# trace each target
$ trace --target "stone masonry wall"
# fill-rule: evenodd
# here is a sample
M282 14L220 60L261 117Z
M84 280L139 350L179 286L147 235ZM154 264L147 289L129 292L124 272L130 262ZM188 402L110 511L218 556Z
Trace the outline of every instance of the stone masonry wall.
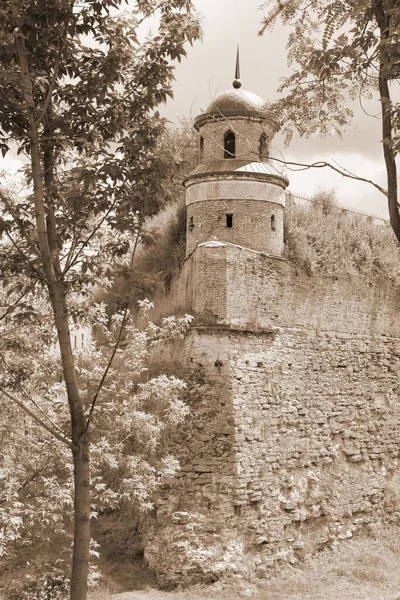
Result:
M373 532L386 519L399 518L400 496L400 473L398 461L400 442L399 393L400 339L383 336L375 338L293 329L254 333L206 328L192 333L186 344L186 362L190 364L196 385L190 394L191 418L179 432L175 450L181 458L182 470L164 489L157 502L157 518L149 521L145 530L146 558L164 585L214 580L225 574L238 572L268 576L273 566L284 561L292 563L315 550L333 546L362 530Z
M232 399L235 417L235 441L237 477L233 502L240 510L240 529L246 541L245 561L260 576L267 575L269 566L280 560L292 562L305 554L325 546L330 546L366 527L372 530L386 517L399 516L400 484L399 455L400 433L399 393L400 339L382 337L372 340L366 336L337 334L312 331L286 329L269 334L230 334L219 340L219 347L226 345L229 358L227 369L232 382Z
M157 501L156 514L144 526L146 557L164 584L214 580L227 573L241 572L267 578L274 566L284 561L292 564L307 554L323 547L332 547L362 530L375 531L385 521L400 517L400 471L399 466L400 430L400 323L398 290L389 286L373 286L358 278L335 280L300 275L288 262L238 248L199 246L187 263L183 275L191 284L176 286L174 292L196 309L197 325L186 340L179 361L189 368L191 416L171 443L182 461L180 476L170 481Z

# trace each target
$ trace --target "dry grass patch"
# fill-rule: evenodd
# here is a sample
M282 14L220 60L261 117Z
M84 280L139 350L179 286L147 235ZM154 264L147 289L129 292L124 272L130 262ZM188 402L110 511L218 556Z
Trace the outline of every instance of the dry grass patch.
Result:
M377 224L371 219L349 213L337 207L334 193L324 192L315 196L310 207L298 206L289 203L285 211L285 255L287 259L309 275L323 275L332 276L355 275L364 277L369 281L389 281L398 285L400 281L400 247L389 224ZM323 203L317 200L323 196Z
M264 584L260 585L256 598L261 600L400 600L400 529L396 526L382 532L376 539L365 537L346 541L333 550L327 550L307 560L300 566L283 568L280 573Z
M164 592L154 589L145 589L112 595L111 591L103 589L90 595L89 600L270 600L400 600L400 527L393 526L380 532L375 538L361 537L344 542L333 550L326 550L296 566L285 565L269 580L235 580L231 582L221 582L208 586L193 586L189 589Z

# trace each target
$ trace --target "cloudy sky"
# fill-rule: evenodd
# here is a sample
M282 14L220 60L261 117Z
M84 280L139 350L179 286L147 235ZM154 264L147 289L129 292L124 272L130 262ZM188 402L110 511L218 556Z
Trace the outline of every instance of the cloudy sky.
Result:
M280 80L290 72L286 64L286 52L285 48L288 31L278 24L271 33L266 33L261 37L257 35L264 12L258 8L262 0L195 0L196 8L203 18L204 39L188 49L188 57L177 65L173 99L160 110L172 123L177 123L180 117L187 116L194 117L206 108L215 96L231 87L234 74L236 44L241 44L241 78L244 89L248 89L270 101L276 97ZM354 173L372 180L386 187L385 175L380 138L380 119L367 117L356 104L354 124L345 134L342 140L334 138L293 139L289 148L285 148L283 141L278 135L274 141L274 155L293 161L309 163L322 160L339 164ZM298 195L309 196L321 189L335 189L340 202L368 213L387 216L386 200L384 196L368 184L352 181L341 176L328 169L313 169L300 172L285 171L291 182L290 189ZM8 155L5 159L0 159L0 168L13 173L21 164L19 158ZM379 103L375 101L366 105L368 112L375 114L379 112Z
M280 25L276 25L272 33L266 33L261 38L257 35L263 15L259 8L261 0L197 0L196 7L203 17L204 39L188 50L188 57L176 70L175 97L162 112L174 123L183 115L195 116L204 109L217 94L230 88L233 81L236 44L241 44L241 78L244 89L248 89L268 100L273 100L282 77L290 73L286 61L286 46L287 31ZM380 120L363 114L359 106L355 105L354 126L346 132L342 140L336 138L320 139L294 139L289 148L285 148L282 140L277 136L274 141L276 156L283 154L286 160L305 162L326 161L335 162L358 175L374 180L386 188L385 174L380 139ZM308 196L321 188L326 189L335 188L340 202L366 212L387 215L386 198L369 184L351 181L327 169L316 169L295 173L287 171L294 193ZM376 114L380 111L378 101L366 104L369 113Z

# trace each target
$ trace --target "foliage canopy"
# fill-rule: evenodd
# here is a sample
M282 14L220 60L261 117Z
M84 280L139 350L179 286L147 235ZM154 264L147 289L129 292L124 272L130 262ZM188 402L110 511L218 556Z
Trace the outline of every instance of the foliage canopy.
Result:
M398 240L400 241L400 216L399 211L396 157L400 148L400 103L395 100L395 87L400 81L400 6L397 0L316 0L312 2L305 0L288 0L277 3L270 0L263 4L264 8L271 9L264 22L261 34L280 16L284 24L291 27L287 46L288 62L293 68L293 73L285 79L280 88L284 95L274 107L289 142L294 128L302 135L340 135L353 116L348 104L349 99L356 99L363 105L364 99L375 98L379 99L381 110L382 137L383 151L387 176L387 194L391 224Z
M48 383L25 388L32 406L21 399L25 394L22 388L12 389L13 377L1 383L0 394L14 402L42 428L44 442L49 434L65 445L72 458L74 487L74 541L72 557L71 599L86 599L90 540L90 450L95 450L96 438L94 427L99 396L106 397L106 379L111 378L130 317L129 302L125 302L114 345L108 349L108 361L98 360L103 369L101 377L96 368L97 385L90 387L83 380L70 334L74 321L89 322L93 288L110 276L116 256L127 256L131 273L136 248L142 233L143 220L158 209L162 194L162 183L169 169L156 144L166 125L155 108L172 93L173 62L186 55L185 44L199 38L200 28L190 0L138 0L129 6L121 0L12 0L0 3L0 150L4 154L12 149L27 156L26 181L30 193L16 197L1 191L0 196L0 272L7 300L1 325L12 323L6 339L13 339L15 324L30 324L40 313L35 297L43 302L43 318L49 319L48 331L55 330L60 351L57 370L63 392L53 398L51 372ZM67 427L51 414L49 419L41 402L61 398ZM158 32L143 39L141 29L151 15L157 18Z

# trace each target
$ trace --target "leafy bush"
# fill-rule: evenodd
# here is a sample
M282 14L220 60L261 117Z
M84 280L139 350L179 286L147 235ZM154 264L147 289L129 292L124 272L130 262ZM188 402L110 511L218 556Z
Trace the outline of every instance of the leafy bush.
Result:
M185 194L182 182L199 163L198 135L189 117L181 120L177 128L167 128L158 141L158 151L163 157L165 169L157 175L162 179L163 198L157 198L157 205L162 207L157 214L149 217L142 227L141 242L137 249L133 272L130 267L130 259L115 259L110 285L97 289L96 302L104 302L108 307L107 311L110 316L125 306L127 300L133 313L137 307L137 300L152 299L162 296L169 288L171 281L178 273L185 257L186 233L186 219Z
M181 339L191 319L164 318L159 326L150 324L139 332L128 317L124 341L115 353L113 361L109 363L124 316L119 313L113 315L111 331L107 324L108 318L102 305L90 306L89 321L102 332L105 342L102 346L90 345L76 355L76 367L85 410L88 414L104 373L108 367L107 383L101 388L101 396L94 412L91 425L91 486L93 518L105 511L123 508L128 512L151 510L154 491L178 470L178 461L165 447L164 439L186 418L189 410L183 398L186 388L185 383L175 377L158 374L150 378L147 368L150 350L171 339ZM57 600L65 597L69 574L73 505L72 461L68 446L55 441L40 425L2 394L0 398L0 407L3 417L0 421L0 443L1 449L0 480L0 596L6 591L8 599ZM47 323L43 323L40 299L36 291L32 301L37 308L37 321L19 325L15 343L10 343L11 315L0 321L0 355L4 364L14 366L11 371L0 370L0 386L9 393L16 394L21 390L26 404L33 405L41 416L62 435L66 435L69 417L58 359L58 349L47 345ZM96 572L94 568L90 574L89 583L95 582ZM141 303L144 313L151 307L148 303ZM97 556L94 543L91 556ZM3 301L0 293L0 308Z
M70 588L68 575L61 569L59 569L55 566L46 565L48 568L48 572L41 573L36 576L26 576L17 584L15 588L9 591L8 600L66 600Z

